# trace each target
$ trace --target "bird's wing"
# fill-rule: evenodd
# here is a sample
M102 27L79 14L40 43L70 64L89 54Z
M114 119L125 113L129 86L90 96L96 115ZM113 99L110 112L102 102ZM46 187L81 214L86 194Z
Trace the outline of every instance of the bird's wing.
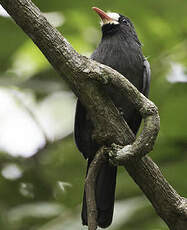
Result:
M143 81L143 88L142 93L147 97L148 97L150 85L151 71L149 62L148 62L146 58L144 61L144 66Z
M90 119L89 118L85 108L81 103L79 100L77 102L75 118L74 131L75 141L77 146L79 150L87 160L87 158L92 158L96 151L97 146L96 145L92 139L93 127L93 125Z

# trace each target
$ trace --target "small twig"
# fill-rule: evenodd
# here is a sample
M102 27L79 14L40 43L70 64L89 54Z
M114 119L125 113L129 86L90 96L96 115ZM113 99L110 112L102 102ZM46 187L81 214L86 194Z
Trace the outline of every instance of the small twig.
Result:
M97 211L95 195L95 185L97 176L100 169L103 163L106 162L106 158L104 154L105 147L101 147L97 152L93 160L90 165L86 179L85 184L86 199L87 207L88 228L90 230L96 230L98 225L97 220Z

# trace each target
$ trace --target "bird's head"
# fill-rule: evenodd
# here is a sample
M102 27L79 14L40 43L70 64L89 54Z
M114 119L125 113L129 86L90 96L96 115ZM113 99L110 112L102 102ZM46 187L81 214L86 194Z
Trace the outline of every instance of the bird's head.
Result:
M103 36L112 35L116 33L117 32L123 33L125 36L130 37L131 37L136 40L136 42L140 45L133 23L131 22L129 18L118 13L112 12L107 12L107 13L100 9L96 7L91 8L100 16L101 20L101 24L103 35Z

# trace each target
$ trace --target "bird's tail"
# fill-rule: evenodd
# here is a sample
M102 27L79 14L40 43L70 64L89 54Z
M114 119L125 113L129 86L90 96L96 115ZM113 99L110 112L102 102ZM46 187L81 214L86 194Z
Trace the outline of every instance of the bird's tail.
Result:
M101 168L96 181L96 188L95 192L96 198L97 211L98 215L97 221L99 227L104 228L108 227L111 224L113 216L114 203L115 191L116 183L116 179L117 167L112 166L108 163L104 163ZM83 225L88 225L87 216L87 215L86 195L84 191L83 203L82 208L82 221ZM88 166L87 171L88 169L91 162L88 162Z

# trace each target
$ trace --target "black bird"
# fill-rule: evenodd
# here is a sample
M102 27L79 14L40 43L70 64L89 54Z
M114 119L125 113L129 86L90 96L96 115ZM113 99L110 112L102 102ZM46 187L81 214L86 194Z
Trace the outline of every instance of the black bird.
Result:
M117 13L106 13L98 8L93 7L93 10L97 12L101 19L102 37L101 42L91 56L91 58L116 70L123 75L142 93L146 96L148 96L150 81L150 67L148 62L142 54L141 45L131 21L127 17ZM96 200L98 215L98 225L103 228L107 227L111 224L113 215L117 168L107 163L100 170L96 183ZM99 147L92 138L93 125L91 119L88 115L86 109L78 99L77 103L75 121L75 140L79 150L88 161L88 165L87 170ZM139 113L129 101L128 99L121 95L118 89L114 87L105 89L106 93L110 96L114 104L122 114L124 119L126 120L133 133L136 134L139 128L141 121L141 117ZM82 219L83 225L87 225L87 215L86 198L84 193L82 212Z

